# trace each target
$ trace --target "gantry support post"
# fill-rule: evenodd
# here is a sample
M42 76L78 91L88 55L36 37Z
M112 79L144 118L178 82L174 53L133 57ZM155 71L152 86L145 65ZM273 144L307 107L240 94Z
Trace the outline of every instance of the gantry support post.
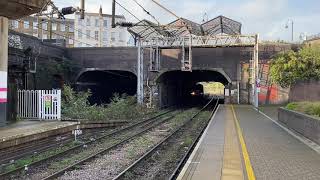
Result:
M254 54L254 86L254 105L257 109L259 106L259 97L260 87L259 70L259 35L258 33L255 37Z
M143 65L144 50L142 46L141 48L141 40L142 39L138 38L138 52L137 69L137 100L138 104L143 104L144 94L144 79L143 72L144 74Z
M8 18L0 16L0 65L0 126L5 125L7 120L7 82L8 74L7 76L8 66Z

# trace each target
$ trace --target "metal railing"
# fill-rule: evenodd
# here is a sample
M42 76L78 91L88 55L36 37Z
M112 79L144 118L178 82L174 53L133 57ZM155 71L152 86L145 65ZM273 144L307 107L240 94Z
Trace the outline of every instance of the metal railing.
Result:
M27 119L56 119L60 120L61 118L61 90L18 90L18 103L17 108L18 118Z

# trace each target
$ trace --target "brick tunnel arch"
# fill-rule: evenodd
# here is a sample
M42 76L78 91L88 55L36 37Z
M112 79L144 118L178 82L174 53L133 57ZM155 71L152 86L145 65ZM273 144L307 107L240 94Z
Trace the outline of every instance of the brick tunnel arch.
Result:
M159 94L158 100L159 98L159 103L160 107L163 107L179 105L186 105L191 102L198 101L192 97L191 97L193 90L201 88L198 83L203 82L221 82L224 86L228 86L231 82L231 80L227 74L223 71L217 70L194 70L191 72L186 72L178 70L173 71L169 71L165 72L158 76L156 80L158 86ZM202 101L204 100L203 96L202 98L197 98Z
M111 98L115 93L122 94L126 94L132 96L136 95L137 87L137 77L134 73L129 71L115 70L89 70L80 73L77 78L76 83L76 89L79 91L85 91L89 89L93 93L89 100L91 104L102 104L109 103Z

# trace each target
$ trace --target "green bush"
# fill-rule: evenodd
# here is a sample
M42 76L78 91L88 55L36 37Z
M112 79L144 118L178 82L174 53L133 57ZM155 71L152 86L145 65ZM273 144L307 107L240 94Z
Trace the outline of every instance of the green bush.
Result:
M320 117L320 102L292 102L294 103L289 103L286 107L287 109L300 112L303 113L313 116Z
M304 47L297 52L292 51L282 52L276 55L271 62L270 75L273 82L278 84L282 87L287 88L299 81L304 81L312 79L316 80L320 80L320 47Z
M63 94L62 107L62 113L63 117L68 118L74 119L97 120L128 120L141 118L153 112L152 110L145 108L136 104L136 98L133 96L128 96L124 94L120 96L119 94L114 94L113 98L112 98L110 103L105 105L90 105L88 99L91 95L91 91L83 92L76 92L69 86L64 86Z

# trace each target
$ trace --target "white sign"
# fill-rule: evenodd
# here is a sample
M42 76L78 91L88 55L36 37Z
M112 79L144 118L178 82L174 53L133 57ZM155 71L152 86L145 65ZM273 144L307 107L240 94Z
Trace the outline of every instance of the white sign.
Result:
M74 136L76 142L77 140L77 136L82 134L82 130L78 128L80 127L78 126L77 125L77 129L73 130L72 133Z
M225 96L229 96L229 89L225 89Z
M0 71L0 88L7 88L7 72L5 71Z

